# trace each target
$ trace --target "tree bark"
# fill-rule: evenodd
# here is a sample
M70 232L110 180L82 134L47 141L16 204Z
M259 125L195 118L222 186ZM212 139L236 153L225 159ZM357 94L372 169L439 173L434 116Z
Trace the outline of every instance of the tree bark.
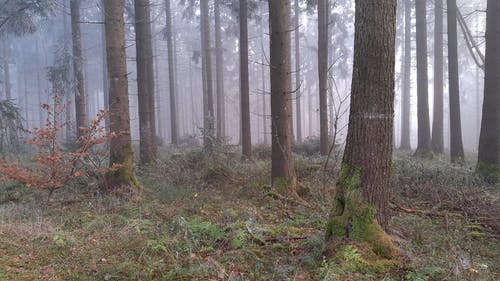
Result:
M320 123L320 151L321 155L327 155L329 150L328 139L328 113L327 96L328 86L327 82L328 76L328 7L328 0L318 0L318 63L319 85L319 101Z
M405 26L404 59L404 75L403 79L404 81L404 85L401 103L402 107L401 112L401 123L402 121L401 130L401 139L400 150L411 150L410 135L410 110L411 80L411 65L412 61L411 52L412 29L411 22L411 10L412 6L409 0L404 2L405 8Z
M213 96L211 56L209 16L208 0L206 1L200 1L201 31L202 44L201 49L202 53L202 71L204 90L204 134L204 146L208 151L212 151L212 139L214 136L214 111Z
M171 134L171 140L172 144L177 145L178 143L178 126L177 117L176 94L176 83L175 79L174 58L173 43L172 20L172 16L170 0L166 0L166 34L167 40L168 58L169 80L170 107Z
M426 0L415 0L416 14L416 30L417 52L417 95L418 135L418 145L415 154L416 156L425 157L432 157L431 144L429 115L428 94L428 74L427 43Z
M224 82L224 73L223 48L222 43L220 10L221 0L214 0L214 6L215 28L215 38L216 60L216 84L217 94L216 98L217 106L217 139L224 140L226 136L225 133L225 105Z
M394 250L390 240L384 237L384 232L380 226L386 226L388 221L388 205L390 194L394 102L395 44L396 0L380 0L374 1L356 0L354 59L349 123L346 147L344 154L341 175L337 185L338 189L334 201L334 206L327 229L327 238L334 237L338 239L347 236L351 239L361 242L367 242L372 245L374 252L382 256L391 257Z
M434 42L434 102L433 115L432 138L432 149L434 153L439 154L444 153L443 121L443 69L444 65L443 50L443 0L434 0L435 19Z
M124 186L136 186L137 182L134 174L133 163L133 153L131 144L130 125L129 105L127 71L125 47L124 15L124 1L104 1L105 21L106 50L107 58L107 77L109 77L109 99L110 121L110 131L119 134L110 140L110 167L116 164L122 165L117 171L109 174L107 183L111 187Z
M291 43L289 27L289 0L277 0L275 1L269 1L270 41L270 60L271 92L272 160L272 173L273 185L284 185L288 186L295 178L294 166L292 154L292 135L290 123L292 122L291 109L291 68L290 53Z
M485 80L484 97L482 113L481 130L479 142L478 157L478 171L490 182L500 182L500 98L500 24L500 1L494 0L488 0L487 5L486 47L485 64Z
M464 163L464 152L462 140L461 115L460 102L459 76L458 63L458 50L457 27L457 9L456 0L447 0L447 6L448 12L447 16L448 34L448 43L449 91L450 128L450 147L451 163Z
M73 51L73 68L76 85L75 98L76 127L78 137L82 136L82 132L81 128L87 126L86 102L84 85L83 66L83 59L80 24L80 0L71 0L70 4L72 33Z
M300 13L299 0L295 0L294 3L295 18L294 16L295 24L295 69L296 73L295 74L296 106L296 138L298 143L302 143L302 125L301 94L302 96L301 87L301 68L300 45Z
M138 94L139 116L140 146L140 160L142 164L146 164L150 163L155 159L156 153L156 135L154 89L154 82L153 59L151 39L150 8L150 0L134 0L135 13L136 53Z
M240 55L240 85L241 95L240 99L241 103L241 117L242 139L242 152L243 156L250 160L252 152L251 133L250 111L249 88L248 52L248 36L247 13L247 0L239 0L240 7L239 11L240 29L239 47Z
M109 83L107 69L107 63L106 44L106 40L105 27L106 26L102 25L102 64L103 72L102 76L103 84L103 90L104 108L105 110L109 110ZM104 6L104 4L105 0L101 0L101 5L102 13L101 17L103 22L105 21ZM109 119L108 117L105 121L106 132L107 131L109 132L110 123L109 125Z

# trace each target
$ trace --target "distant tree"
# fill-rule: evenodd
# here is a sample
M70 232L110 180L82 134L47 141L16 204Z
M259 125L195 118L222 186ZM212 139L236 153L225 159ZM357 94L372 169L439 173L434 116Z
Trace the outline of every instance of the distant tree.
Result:
M404 80L402 97L401 102L402 106L401 111L402 124L401 129L401 140L400 149L405 150L411 150L410 135L410 105L411 83L411 68L412 58L411 53L412 45L411 47L412 37L412 5L410 0L404 0L404 7L405 11L404 13L405 23L404 62L403 60L404 67L403 80Z
M240 96L241 104L241 118L242 140L242 153L244 157L251 158L252 151L251 134L250 109L249 90L249 81L248 58L248 26L247 22L248 12L248 7L247 0L239 0L240 5L239 14L240 36L239 41L240 63L240 82L241 98Z
M292 153L292 135L290 122L292 122L291 109L291 64L290 57L291 47L289 13L289 0L278 0L269 2L270 50L271 99L271 109L272 163L272 177L274 185L281 185L295 187L295 175L293 158Z
M296 100L295 98L296 104L296 137L298 143L302 142L302 123L301 94L302 96L301 87L301 69L300 46L300 11L299 0L294 0L294 24L295 32L294 36L295 44L295 82Z
M329 150L328 137L328 106L327 102L328 82L328 30L328 0L318 0L318 64L319 86L319 100L320 122L320 151L321 155L327 155Z
M457 16L457 7L456 0L447 0L447 7L448 11L447 16L448 40L448 44L449 90L450 129L450 148L451 162L456 163L462 163L464 160L464 152L462 138L461 120L460 99L459 79L458 62Z
M393 248L390 240L386 238L383 229L388 224L388 206L390 194L394 100L396 0L356 0L355 38L354 45L354 60L351 95L351 104L347 139L340 179L337 184L337 190L334 200L334 205L327 228L326 237L340 239L346 236L358 242L367 242L373 246L373 251L382 256L389 257L393 256Z
M10 44L8 36L4 36L4 39L2 43L3 61L2 65L3 67L3 81L4 87L5 99L10 100L12 97L11 92L11 88L10 67Z
M204 102L203 100L204 108L204 145L205 149L212 150L212 139L214 135L214 112L213 95L211 54L210 33L209 8L208 1L200 1L200 12L201 40L202 74L204 94L203 93Z
M500 182L500 90L500 28L500 1L494 0L487 0L486 40L485 69L485 78L484 97L482 113L481 129L479 142L477 170L490 182Z
M166 12L166 25L165 34L167 42L168 59L169 81L170 106L171 136L171 141L174 145L178 144L178 128L177 115L176 92L176 85L174 63L173 37L172 26L172 19L171 4L169 0L165 0Z
M151 4L149 0L134 0L135 16L136 52L138 94L139 112L140 149L140 157L141 163L146 164L151 163L156 156L156 139L154 95L154 81L153 60L150 15L150 6Z
M431 144L428 97L428 73L427 66L428 68L427 49L427 31L426 0L415 0L416 18L416 31L417 53L417 97L418 133L418 145L415 154L417 156L428 157L432 157Z
M76 122L77 138L81 137L83 132L82 132L81 128L86 127L87 122L86 103L86 99L84 86L83 63L83 59L80 23L80 0L71 0L70 4L72 33L73 55L73 71L75 82L75 104Z
M115 164L121 164L120 169L108 175L108 185L113 186L133 186L137 185L134 173L133 162L133 153L131 144L130 125L129 103L126 59L125 46L124 5L123 1L104 1L105 21L106 48L109 83L109 100L110 122L110 131L119 133L119 135L110 141L110 168Z
M216 97L217 103L217 137L222 140L226 138L225 127L225 103L224 80L224 52L222 44L222 39L221 32L222 34L221 21L221 5L224 0L214 0L214 7L215 29L215 41L216 63L216 87L217 93Z
M54 0L0 0L0 34L9 33L20 36L21 35L30 34L35 32L37 28L35 22L36 16L45 17L49 15L54 7Z
M444 153L443 121L443 69L444 65L443 46L443 0L434 0L434 7L435 22L434 31L434 100L433 115L432 138L431 146L434 153L439 154Z

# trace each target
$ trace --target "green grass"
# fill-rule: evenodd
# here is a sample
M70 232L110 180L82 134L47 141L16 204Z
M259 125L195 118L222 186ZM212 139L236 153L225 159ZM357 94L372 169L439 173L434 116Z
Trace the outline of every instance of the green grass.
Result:
M230 153L209 158L197 151L165 158L157 165L140 171L139 176L144 186L144 193L141 200L129 200L108 195L96 197L91 188L81 191L74 189L62 190L55 194L53 200L47 206L45 193L12 186L0 186L0 197L15 193L17 200L5 200L0 203L0 280L358 280L499 280L500 249L494 228L462 215L473 209L457 208L467 203L446 194L457 192L457 186L441 181L432 184L439 187L439 192L428 194L432 190L424 181L406 182L407 177L421 178L425 172L420 164L405 162L404 171L397 167L393 202L411 208L432 211L439 214L435 216L401 213L395 213L391 222L391 236L402 254L400 260L387 260L376 256L367 246L343 239L325 242L324 235L335 177L318 180L322 167L320 158L301 158L299 181L310 191L303 196L313 207L309 208L264 196L267 192L269 162L262 160L246 164ZM469 200L490 206L487 211L493 216L498 204L498 190L478 186L470 190ZM442 170L451 171L452 175L468 173L444 167L439 163L432 164ZM440 202L433 201L436 194L440 196Z

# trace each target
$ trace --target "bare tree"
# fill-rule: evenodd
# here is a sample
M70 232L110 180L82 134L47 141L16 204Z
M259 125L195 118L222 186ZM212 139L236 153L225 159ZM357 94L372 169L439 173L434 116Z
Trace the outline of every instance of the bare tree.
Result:
M224 72L223 70L224 66L222 41L221 30L221 21L220 10L221 0L214 0L214 6L215 28L215 38L216 60L216 84L217 94L216 98L217 102L217 137L222 140L226 137L225 134L225 105L224 82Z
M401 104L402 105L401 112L402 119L401 134L401 140L400 149L405 150L411 150L410 135L410 104L411 82L411 66L412 60L411 53L412 45L411 47L412 35L412 25L411 27L412 14L411 10L412 6L410 0L404 0L405 12L405 26L404 59L404 71L403 76L404 84L402 97Z
M443 0L435 0L434 3L435 20L434 37L434 102L433 115L432 138L431 146L434 153L439 154L444 153L443 121L443 70L444 66L443 45Z
M295 32L294 36L295 42L295 80L296 100L295 98L296 104L296 138L298 143L302 142L302 121L301 98L301 68L300 45L300 13L299 0L294 0L294 9L295 15L294 19L295 27Z
M248 52L248 29L247 18L248 14L247 12L248 8L247 0L239 0L240 7L239 11L240 31L239 45L240 57L240 85L241 95L240 99L241 103L241 118L242 140L242 152L243 156L249 159L252 153L251 132L250 111L249 88Z

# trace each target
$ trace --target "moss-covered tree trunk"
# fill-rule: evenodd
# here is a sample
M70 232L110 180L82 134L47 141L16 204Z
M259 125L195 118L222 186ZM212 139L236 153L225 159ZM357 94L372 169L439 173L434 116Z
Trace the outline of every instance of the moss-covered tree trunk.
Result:
M105 29L107 64L107 75L109 78L109 100L110 122L110 131L119 133L117 137L113 138L110 143L110 166L117 164L122 166L115 172L109 174L107 183L109 187L123 186L136 186L137 184L134 174L133 165L133 155L131 143L129 105L127 73L125 50L124 11L124 6L123 1L104 1L105 17Z
M334 239L348 237L358 242L366 242L372 246L375 253L385 256L392 256L391 242L386 239L383 227L387 225L388 217L387 211L390 189L394 103L395 43L396 0L376 0L372 1L356 0L355 38L353 75L351 95L351 106L346 147L343 159L343 165L327 230L326 237Z

